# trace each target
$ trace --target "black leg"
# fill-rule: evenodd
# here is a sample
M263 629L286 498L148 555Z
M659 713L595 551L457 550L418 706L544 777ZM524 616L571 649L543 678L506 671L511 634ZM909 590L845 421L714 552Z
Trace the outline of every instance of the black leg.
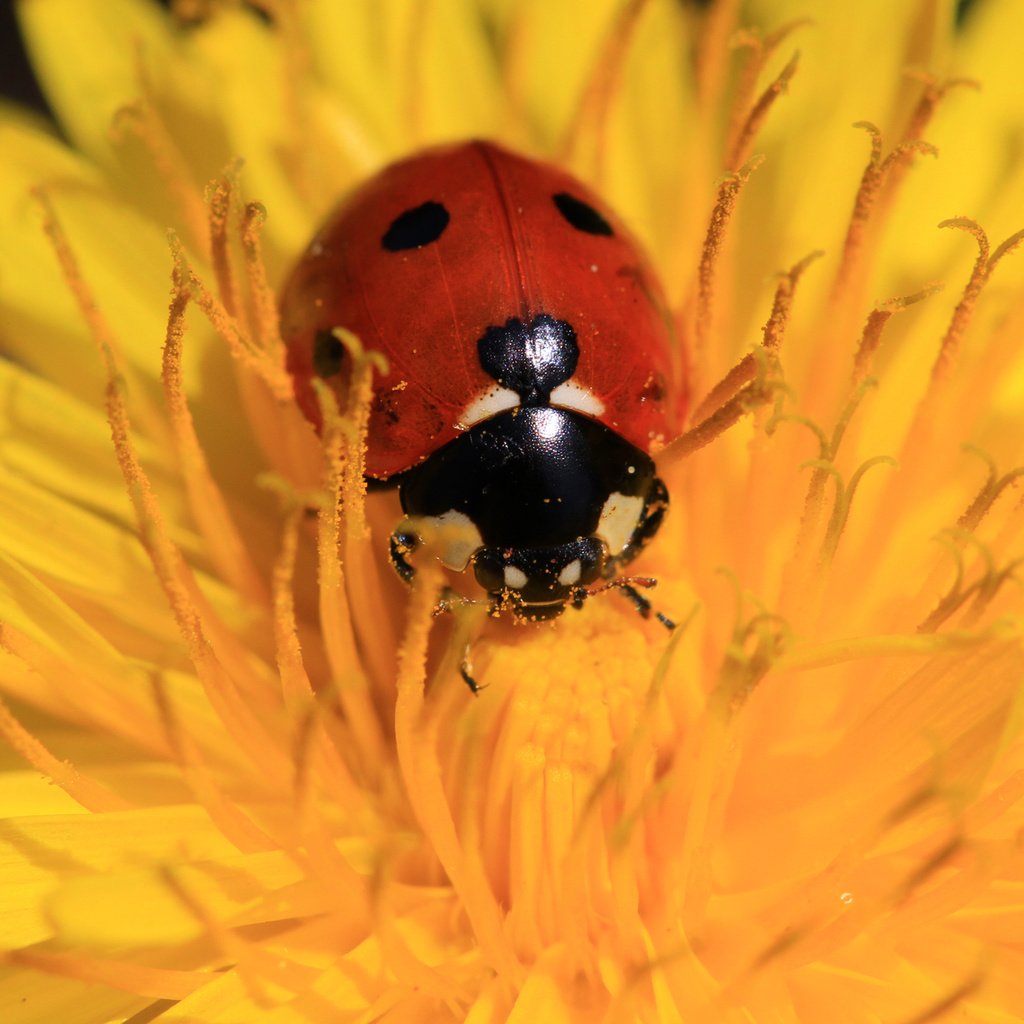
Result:
M484 687L480 686L477 682L473 674L470 656L470 644L466 643L460 661L459 670L461 677L474 695L479 694Z
M640 593L638 589L629 583L621 583L616 588L631 601L640 615L645 618L650 618L653 612L656 619L669 630L674 630L676 626L675 622L659 611L655 610L651 602L647 597Z
M414 552L419 545L419 539L415 534L408 532L396 532L391 535L389 544L390 560L397 573L404 582L411 584L415 576L416 570L408 560L406 556Z

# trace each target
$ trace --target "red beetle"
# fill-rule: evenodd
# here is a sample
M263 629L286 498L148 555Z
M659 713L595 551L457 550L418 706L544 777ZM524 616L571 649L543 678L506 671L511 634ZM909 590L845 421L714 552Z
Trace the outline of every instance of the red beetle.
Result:
M391 562L407 582L415 573L408 556L418 547L423 520L459 527L439 557L450 570L472 568L494 611L510 608L518 618L552 619L569 603L579 607L594 582L612 580L655 534L668 508L668 494L648 453L676 433L682 421L686 392L676 379L671 319L659 284L627 229L582 183L556 168L477 141L426 151L385 169L351 194L327 220L292 272L281 297L282 326L298 402L313 423L320 422L312 377L333 381L343 401L347 356L331 329L344 327L387 357L391 371L374 385L367 457L368 478L397 486L407 519L391 537ZM623 588L644 612L650 605L628 584Z

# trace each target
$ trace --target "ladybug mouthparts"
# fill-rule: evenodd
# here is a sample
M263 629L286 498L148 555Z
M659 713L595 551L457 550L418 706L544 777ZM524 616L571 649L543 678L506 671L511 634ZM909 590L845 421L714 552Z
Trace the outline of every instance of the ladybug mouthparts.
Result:
M509 606L517 616L535 621L554 618L561 614L568 602L582 600L586 586L604 578L609 558L607 543L596 537L582 537L568 543L549 547L518 549L481 548L473 555L472 562L477 581L500 606Z

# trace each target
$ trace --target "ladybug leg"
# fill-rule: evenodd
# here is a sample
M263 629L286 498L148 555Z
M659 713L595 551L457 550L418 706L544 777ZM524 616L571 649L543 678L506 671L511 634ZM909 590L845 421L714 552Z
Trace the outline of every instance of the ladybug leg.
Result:
M452 588L446 585L441 590L440 595L432 613L435 617L446 613L450 613L454 611L455 606L478 603L471 599L467 598L460 594Z
M627 582L622 582L616 588L632 603L640 615L645 618L650 618L652 613L658 621L670 631L676 629L676 623L661 612L653 608L652 602L634 586Z
M406 583L411 585L416 575L416 570L407 557L420 547L421 541L418 535L410 531L398 530L391 534L389 542L390 561L400 578ZM452 612L457 605L478 603L460 594L449 586L443 586L433 612L434 616Z
M416 570L408 560L407 556L414 552L420 545L420 538L414 533L407 531L396 531L391 536L389 542L390 561L402 580L411 585L416 575ZM435 616L454 611L456 604L469 604L476 603L460 595L450 587L444 586L433 612ZM459 674L474 695L479 694L484 687L478 684L473 674L470 655L471 645L467 643L462 652L459 664Z
M470 654L471 650L471 643L466 643L461 656L459 667L460 676L473 694L478 695L484 687L477 683L473 673Z
M416 534L405 531L397 531L391 534L389 542L390 561L397 573L404 582L411 584L417 571L405 557L415 551L420 544L420 539Z

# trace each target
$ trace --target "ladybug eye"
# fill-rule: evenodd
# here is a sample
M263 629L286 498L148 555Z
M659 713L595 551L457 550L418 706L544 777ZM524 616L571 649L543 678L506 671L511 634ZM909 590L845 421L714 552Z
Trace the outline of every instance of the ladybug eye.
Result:
M594 235L613 236L613 229L606 219L595 209L587 203L567 193L558 193L553 195L553 202L566 221L577 230Z
M316 333L313 345L313 367L316 374L323 378L334 376L341 371L345 352L343 344L334 335L331 330L321 330Z
M448 211L442 204L434 201L429 201L405 211L394 220L381 240L382 246L389 251L399 251L421 247L437 240L448 225L450 218Z

